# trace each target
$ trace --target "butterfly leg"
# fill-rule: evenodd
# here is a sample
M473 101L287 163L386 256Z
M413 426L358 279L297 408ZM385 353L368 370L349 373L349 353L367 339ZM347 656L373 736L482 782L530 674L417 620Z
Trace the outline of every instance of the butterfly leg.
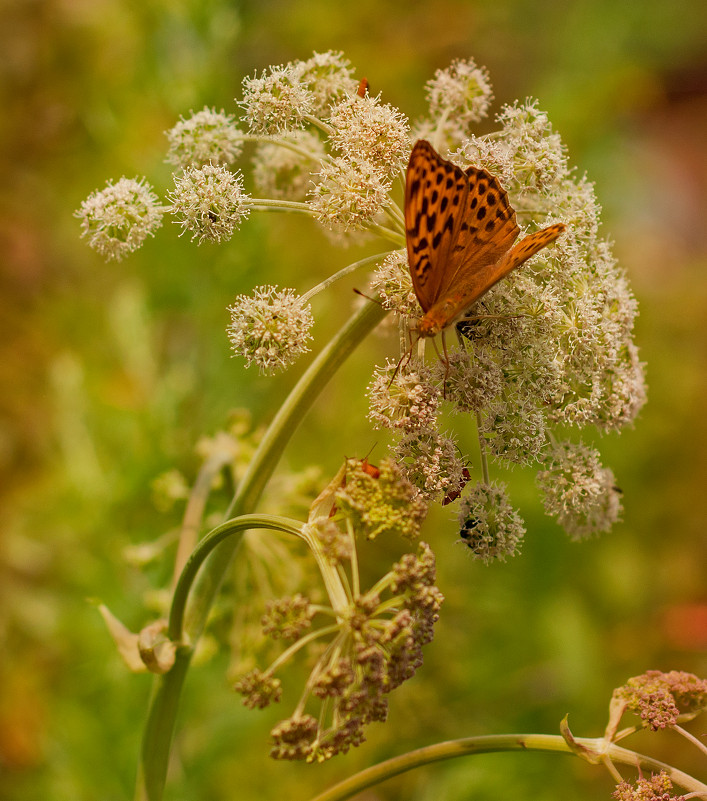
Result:
M422 340L419 336L414 342L412 337L413 331L408 331L409 341L409 346L403 354L397 364L388 386L389 387L392 385L399 372L402 370L404 371L411 362L415 346ZM401 348L403 345L405 340L401 340Z
M441 355L437 346L436 340L433 340L434 346L439 360L444 364L445 368L443 383L443 398L446 399L446 387L450 366L450 362L448 354L445 334L445 330L441 331L442 353Z

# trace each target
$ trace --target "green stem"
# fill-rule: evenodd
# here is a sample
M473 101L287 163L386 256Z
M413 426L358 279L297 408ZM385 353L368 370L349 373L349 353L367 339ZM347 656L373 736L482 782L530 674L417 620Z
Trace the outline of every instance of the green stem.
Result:
M536 751L555 752L571 755L576 754L561 735L511 734L473 737L444 742L419 749L391 759L360 772L318 795L311 801L343 801L392 777L431 763L478 753L510 751ZM598 757L603 754L615 762L635 767L640 764L643 770L657 772L664 769L674 782L684 788L696 792L704 792L705 786L692 777L665 764L627 749L608 744L602 739L575 738L575 743L584 746Z
M150 801L161 798L164 788L172 735L182 687L189 665L193 649L185 644L181 644L177 652L174 665L170 672L156 679L142 744L141 761L137 782L136 797L137 801ZM231 537L238 543L246 530L255 528L280 530L299 535L301 522L269 515L244 515L236 519L228 521L214 529L201 540L186 563L175 588L169 622L168 635L173 642L182 643L182 623L186 602L195 577L211 552L226 539Z
M272 515L256 514L248 514L229 520L209 532L198 544L187 561L176 585L171 606L168 630L168 638L174 642L189 646L189 643L182 643L184 613L190 591L199 570L210 554L221 542L236 534L241 535L246 531L252 529L265 529L283 531L301 537L302 522ZM236 546L240 541L240 536L235 540Z
M281 199L257 198L249 198L249 205L253 208L264 211L291 211L303 213L313 216L312 209L305 203L298 201L292 201Z
M144 734L136 794L137 801L159 801L163 794L171 741L181 691L187 672L193 647L200 635L212 604L241 537L228 537L215 544L198 572L184 616L191 647L178 648L173 669L155 679L156 685L151 702ZM388 312L376 304L368 302L357 312L319 354L295 386L271 423L252 459L226 516L236 517L253 510L285 447L301 419L341 364L369 332L383 319ZM180 592L180 605L186 600Z
M476 414L477 432L477 436L479 444L483 480L486 485L490 485L490 479L485 440L482 433L481 424L481 416L479 411L477 410Z
M150 702L150 708L144 731L136 786L135 801L155 801L162 798L170 752L171 740L182 687L190 662L192 651L188 649L178 649L172 669L164 676L156 677Z
M390 229L380 224L371 223L366 225L366 229L394 243L396 247L401 248L405 247L406 243L406 238L404 234Z
M306 114L308 115L304 115L304 119L311 123L314 126L319 129L328 136L332 135L334 128L318 118L312 115Z

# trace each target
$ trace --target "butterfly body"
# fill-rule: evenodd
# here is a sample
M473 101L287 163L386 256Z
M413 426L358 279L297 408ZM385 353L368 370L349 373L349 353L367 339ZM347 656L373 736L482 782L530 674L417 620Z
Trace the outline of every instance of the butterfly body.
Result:
M482 169L471 167L464 170L441 157L426 140L419 140L414 146L408 166L405 197L405 217L408 258L414 290L424 314L418 325L419 337L431 337L457 321L469 307L496 283L558 237L565 227L558 223L529 235L513 246L519 232L515 212L510 205L507 194L494 176Z

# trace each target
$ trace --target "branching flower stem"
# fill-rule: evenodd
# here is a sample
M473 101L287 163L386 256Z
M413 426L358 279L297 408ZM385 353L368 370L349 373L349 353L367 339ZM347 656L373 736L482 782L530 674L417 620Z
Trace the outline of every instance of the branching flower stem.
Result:
M311 801L343 801L392 777L431 763L474 754L508 751L532 751L555 752L571 755L575 752L561 735L509 734L465 738L440 743L422 748L388 760L358 773L318 795ZM707 793L707 786L688 775L668 765L630 750L608 743L602 739L575 738L575 744L582 746L589 753L595 754L597 762L606 756L613 762L641 768L644 772L666 771L674 783L701 796Z
M304 119L323 132L326 136L330 136L334 131L333 127L316 117L308 114L304 115Z
M682 727L677 724L673 726L673 729L684 737L694 745L701 751L707 755L707 746L696 737Z
M185 646L190 644L182 641L184 637L183 628L184 614L190 591L199 570L212 551L226 539L239 535L237 539L246 531L252 529L266 529L287 532L300 537L301 522L271 515L247 514L227 521L209 532L198 544L184 566L174 591L170 613L168 635L171 640Z
M177 650L174 667L169 672L156 678L144 733L135 798L139 801L160 801L163 794L172 737L181 691L188 669L193 649L203 629L209 611L241 538L229 536L229 520L244 515L254 509L286 446L300 421L334 373L362 340L386 315L387 311L377 304L368 302L357 312L318 355L293 389L271 423L252 459L226 515L228 521L212 533L214 549L207 554L203 564L194 562L189 570L199 571L193 586L190 578L178 581L179 597L175 591L175 605L182 607L182 611L172 610L170 632L180 642L189 641ZM191 586L188 606L184 590Z
M386 252L365 258L350 264L330 276L302 295L301 300L302 303L308 302L313 296L323 291L340 279L362 267L381 262L387 254Z

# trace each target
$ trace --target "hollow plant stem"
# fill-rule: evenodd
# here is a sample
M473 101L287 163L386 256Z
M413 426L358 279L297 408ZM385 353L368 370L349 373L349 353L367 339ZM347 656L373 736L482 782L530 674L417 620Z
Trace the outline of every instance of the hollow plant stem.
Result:
M479 753L511 751L534 751L555 752L571 755L576 754L561 735L522 734L509 734L472 737L439 743L410 752L373 766L350 777L315 797L312 801L343 801L392 777L431 763ZM646 772L666 770L673 782L688 790L699 793L706 791L705 785L688 775L654 759L606 742L602 739L576 738L574 742L583 746L590 752L596 753L598 762L600 755L608 756L613 762L628 765L634 768L638 765Z

